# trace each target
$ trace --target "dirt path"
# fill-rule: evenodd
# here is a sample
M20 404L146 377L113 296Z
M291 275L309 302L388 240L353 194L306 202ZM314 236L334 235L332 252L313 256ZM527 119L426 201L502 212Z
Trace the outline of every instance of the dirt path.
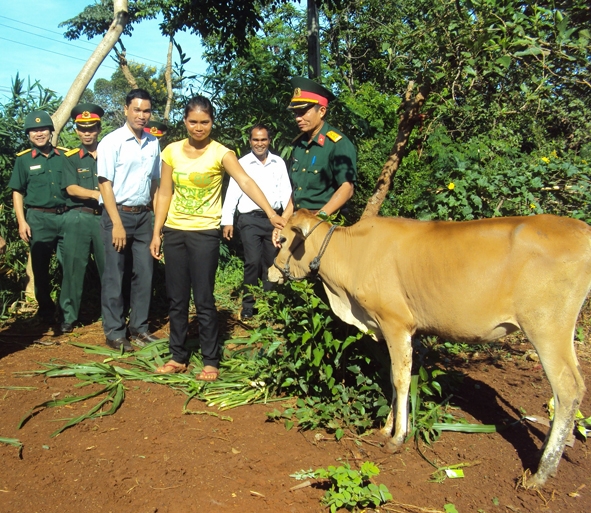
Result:
M80 424L53 438L48 437L65 419L86 411L93 403L43 410L17 431L17 422L35 405L48 399L81 393L74 378L18 377L13 373L40 368L38 363L59 360L79 362L93 358L67 342L72 340L99 345L104 342L98 322L67 336L44 334L25 324L0 331L0 436L20 439L25 444L20 459L16 448L0 444L0 513L42 512L164 512L223 511L250 512L325 512L319 501L325 491L317 485L289 491L300 483L289 476L296 471L349 463L354 467L367 460L377 463L382 471L376 482L386 484L396 501L380 511L444 511L444 504L453 503L459 513L591 511L591 458L588 445L579 441L566 451L556 476L540 493L515 487L523 469L535 465L546 427L524 423L497 434L444 433L438 442L422 449L426 457L441 466L465 463L464 478L431 483L433 468L409 442L398 454L390 455L377 446L382 440L375 435L360 440L348 435L339 443L324 432L286 431L282 424L268 422L265 413L273 409L271 405L247 406L228 411L229 419L204 414L182 415L185 394L158 385L128 384L124 403L115 415ZM468 420L490 424L518 418L523 410L531 415L544 415L544 404L551 394L540 364L525 357L529 344L518 345L510 358L493 364L484 354L460 369L467 376L454 403ZM591 377L589 351L578 351L584 374ZM590 393L582 406L583 413L591 415ZM190 407L203 413L209 408L195 400ZM15 387L35 387L31 390L11 390ZM158 333L166 335L166 326Z

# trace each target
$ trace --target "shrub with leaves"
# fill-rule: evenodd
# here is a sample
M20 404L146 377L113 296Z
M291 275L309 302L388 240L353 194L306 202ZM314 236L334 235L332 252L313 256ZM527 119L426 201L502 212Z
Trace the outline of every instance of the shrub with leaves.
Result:
M379 362L389 361L385 349L333 316L328 306L315 292L313 284L307 281L289 282L278 291L269 292L264 301L257 302L259 314L268 323L259 329L264 341L262 355L275 371L271 377L275 393L298 397L295 405L282 411L276 410L269 415L273 418L285 420L286 427L290 429L296 421L303 428L311 429L324 427L335 432L337 439L342 438L344 426L356 432L363 432L385 418L389 410L389 402L382 389L389 390L388 376L390 369ZM381 352L381 357L376 357L376 352Z
M377 507L393 498L386 486L382 484L377 485L371 481L381 472L375 463L365 461L359 471L352 469L348 463L338 467L330 466L326 469L320 468L315 471L301 471L290 476L299 479L307 479L311 478L327 480L330 482L330 488L326 493L322 502L327 505L332 513L343 507L352 511L359 511L363 508L373 505Z

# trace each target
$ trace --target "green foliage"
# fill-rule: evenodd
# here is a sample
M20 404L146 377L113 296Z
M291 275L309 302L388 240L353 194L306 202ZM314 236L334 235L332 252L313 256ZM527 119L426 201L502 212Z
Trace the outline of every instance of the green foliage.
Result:
M356 432L363 432L387 416L391 404L382 391L382 386L389 390L388 380L389 368L380 366L378 362L387 361L387 354L375 355L384 348L371 341L364 343L362 334L333 317L328 306L315 292L313 285L306 281L289 283L279 291L271 291L263 301L257 301L259 316L269 324L259 329L263 341L263 354L269 366L275 369L271 376L273 391L278 395L282 394L297 397L295 404L282 412L277 410L269 414L270 418L284 419L286 427L290 428L295 422L304 429L323 427L334 432L338 440L343 434L346 427Z
M271 140L273 149L283 157L287 157L290 147L290 142L298 132L292 115L286 108L290 99L289 78L295 74L295 70L305 52L304 22L294 6L289 3L274 13L264 11L265 16L268 20L260 34L248 40L244 47L243 56L235 58L230 64L224 59L225 49L217 37L211 36L204 41L204 56L210 66L204 78L203 88L210 96L216 108L216 138L231 148L248 149L248 129L256 123L263 123L271 128Z
M386 485L381 484L377 485L372 481L380 472L376 464L366 461L361 466L359 470L353 470L347 462L339 467L331 466L326 469L320 468L315 471L302 471L291 476L297 479L314 478L328 480L331 486L323 498L322 502L327 505L332 513L343 507L351 511L358 511L372 505L376 508L393 498Z
M434 428L434 424L445 421L450 422L454 421L453 416L446 411L445 406L448 400L436 400L435 396L442 398L442 387L437 378L446 374L442 369L434 369L429 373L422 365L419 369L418 374L411 376L410 393L409 391L410 403L410 429L407 439L415 438L418 442L419 438L430 444L439 438L441 431Z
M421 166L430 168L430 175L424 177L427 194L418 191L411 208L402 213L424 219L439 219L466 220L499 216L522 215L549 213L574 217L587 221L591 220L590 202L591 198L591 166L589 161L576 155L571 151L559 155L556 150L526 154L519 152L512 144L500 139L492 140L487 136L479 136L460 143L452 140L441 129L432 135L429 141L430 150L434 156L424 163L411 158L407 166L417 169Z

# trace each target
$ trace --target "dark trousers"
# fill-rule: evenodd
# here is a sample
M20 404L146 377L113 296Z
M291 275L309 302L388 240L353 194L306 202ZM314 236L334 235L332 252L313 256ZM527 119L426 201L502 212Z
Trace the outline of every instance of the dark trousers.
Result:
M130 250L133 257L130 298L129 332L133 334L148 332L148 318L152 287L153 261L149 248L153 235L152 215L150 211L139 213L132 213L120 211L119 214L127 235L126 245ZM118 252L114 249L112 242L112 223L107 211L103 210L101 221L101 231L105 252L105 267L102 279L101 296L101 304L104 333L108 339L113 340L126 336L126 321L124 313L123 278L125 266L126 251Z
M191 354L186 345L188 326L190 293L192 288L199 329L199 338L204 365L218 367L220 356L220 344L218 338L218 319L214 296L215 277L219 258L220 236L219 230L207 230L197 231L179 230L165 227L163 231L163 250L165 262L165 277L167 294L169 301L170 336L169 343L173 360L179 363L188 363Z
M271 290L273 284L268 281L268 268L273 265L273 261L277 253L277 248L274 247L272 240L273 227L267 217L258 217L248 214L240 214L237 221L238 230L239 228L244 251L244 285L257 285L260 279L263 285L264 290ZM243 308L252 308L254 305L254 297L246 291L243 296L242 304Z
M64 322L71 324L77 321L81 302L85 274L89 257L92 250L100 278L103 274L105 253L103 241L101 235L100 216L77 209L71 209L64 216L64 235L63 272L64 278L61 289L59 300Z
M35 288L35 296L39 306L38 314L44 317L49 317L55 315L55 305L51 297L51 290L49 270L52 256L55 250L60 265L62 264L63 246L63 215L35 210L27 209L26 218L31 230L30 246L32 266ZM68 281L68 277L64 271L63 276L64 283Z

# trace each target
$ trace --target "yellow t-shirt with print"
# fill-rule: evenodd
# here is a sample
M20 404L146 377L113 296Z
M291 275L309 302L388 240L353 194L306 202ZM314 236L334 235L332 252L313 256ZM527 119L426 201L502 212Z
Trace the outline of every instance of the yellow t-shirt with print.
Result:
M204 153L197 158L189 158L183 151L183 146L187 140L182 140L168 145L162 152L162 160L172 168L174 191L165 226L176 229L185 230L199 230L216 229L220 228L222 205L222 186L224 169L222 163L223 158L230 150L213 139Z

